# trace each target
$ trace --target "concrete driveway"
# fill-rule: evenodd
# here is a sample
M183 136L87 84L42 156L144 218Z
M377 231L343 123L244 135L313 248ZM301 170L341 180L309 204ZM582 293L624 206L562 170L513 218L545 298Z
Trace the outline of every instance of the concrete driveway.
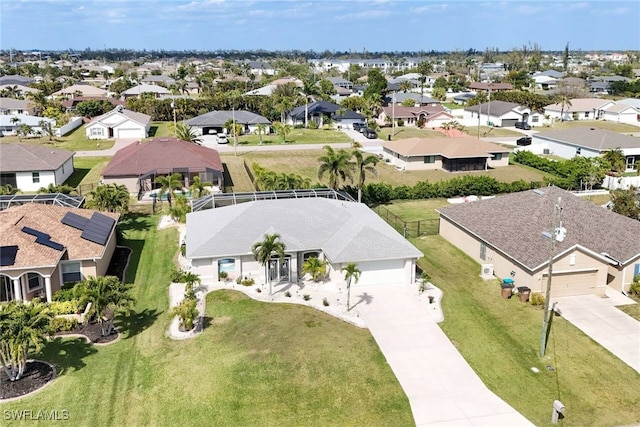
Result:
M601 298L594 295L584 295L582 296L560 297L553 300L557 302L556 310L567 320L624 362L640 373L640 322L629 316L615 307L616 302L615 298Z
M533 425L527 419L498 397L486 387L435 322L423 304L419 302L416 288L409 286L357 286L352 289L352 304L364 320L409 399L416 426L510 426Z

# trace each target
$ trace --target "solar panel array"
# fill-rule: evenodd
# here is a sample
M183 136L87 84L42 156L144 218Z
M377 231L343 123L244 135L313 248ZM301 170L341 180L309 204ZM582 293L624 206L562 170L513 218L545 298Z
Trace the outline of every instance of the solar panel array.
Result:
M10 266L14 264L18 249L18 246L0 246L0 266Z
M63 251L64 247L62 244L49 240L51 239L50 235L28 227L23 227L22 230L25 233L35 236L36 238L35 242L59 251Z
M64 224L82 231L81 238L105 246L115 222L115 220L105 215L96 212L95 211L90 219L71 212L68 212L61 221Z

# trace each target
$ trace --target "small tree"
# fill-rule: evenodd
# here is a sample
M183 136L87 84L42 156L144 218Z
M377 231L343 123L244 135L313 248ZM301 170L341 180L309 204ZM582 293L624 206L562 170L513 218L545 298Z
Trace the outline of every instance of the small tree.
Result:
M326 268L327 264L326 260L321 260L316 257L309 257L303 264L303 273L310 274L313 281L317 282L323 278L326 274Z
M193 180L190 187L190 190L193 198L199 198L209 194L209 190L205 187L211 187L213 184L209 182L203 182L199 176L194 176Z
M251 250L256 261L265 267L265 280L267 280L269 284L270 294L272 294L272 281L268 269L271 259L274 254L280 259L284 258L286 246L280 239L280 235L276 233L272 234L265 234L264 239L263 240L252 245Z
M263 141L263 136L265 133L266 129L266 125L261 123L260 123L256 125L256 133L258 134L259 138L259 145L262 145Z
M163 195L167 192L167 198L170 209L172 205L172 192L175 190L180 190L183 188L182 175L176 172L170 175L156 177L155 182L160 185L160 192L158 195L161 201Z
M178 316L180 324L185 330L190 330L194 328L195 322L199 315L199 312L197 306L197 300L194 298L185 297L180 303L171 310L171 316Z
M52 141L52 138L54 134L54 129L53 125L50 121L46 120L41 120L39 121L39 125L41 128L43 133L47 135L49 141Z
M107 336L111 334L113 330L113 322L117 314L128 311L135 300L131 294L132 285L122 283L119 278L112 276L106 276L94 277L92 275L78 285L78 293L83 304L91 303L91 307L89 313L91 317L96 317L101 328L102 336Z
M130 196L128 189L124 185L114 184L107 184L105 185L101 185L89 193L90 198L86 204L90 208L110 212L117 212L124 213L128 211L129 200Z
M344 278L347 283L347 310L350 311L350 291L352 280L355 280L355 283L358 283L361 272L358 268L356 263L351 262L341 269L345 274Z
M196 131L192 127L181 122L177 122L175 125L171 124L170 127L174 135L177 139L185 141L199 144L202 142L202 138L196 134Z

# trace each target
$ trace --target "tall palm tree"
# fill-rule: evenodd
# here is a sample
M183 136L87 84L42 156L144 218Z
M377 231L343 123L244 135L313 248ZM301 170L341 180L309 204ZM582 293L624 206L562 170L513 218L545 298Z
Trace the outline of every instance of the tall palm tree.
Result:
M567 107L571 107L572 105L570 98L567 94L563 94L561 97L561 122L564 122L564 112L566 108Z
M398 85L398 90L399 90L405 93L412 89L413 88L413 84L408 80L402 80Z
M365 157L360 150L353 150L353 155L355 158L356 182L356 186L358 190L358 202L361 203L362 193L362 189L365 183L366 173L369 173L377 177L377 171L374 166L379 162L379 158L377 156L370 154Z
M96 317L101 327L102 336L107 336L111 334L113 330L113 320L118 313L128 311L135 302L135 298L131 294L132 285L122 283L118 277L112 276L104 276L96 277L90 276L79 284L79 290L80 298L83 304L92 303L88 313L90 317Z
M202 182L200 176L194 176L190 188L191 194L193 198L199 198L209 194L209 190L205 187L211 187L213 184L209 182Z
M171 209L172 203L172 194L173 190L180 190L183 188L182 175L176 172L170 175L164 176L159 176L155 178L155 183L160 185L160 193L158 195L161 201L163 195L167 192L167 200Z
M624 153L620 148L617 148L606 151L602 156L604 160L608 162L610 166L610 170L616 173L621 173L625 171L626 167L626 157Z
M287 134L291 132L292 128L292 126L288 124L284 124L281 122L277 122L277 121L272 124L277 134L282 135L283 139L283 144L286 144L286 138Z
M345 274L345 278L344 278L347 283L347 310L350 311L350 291L352 280L355 280L355 283L358 283L361 272L358 268L356 263L351 262L341 269Z
M87 207L103 211L126 213L128 210L130 195L126 186L117 184L108 184L104 185L101 185L89 193L90 198L87 203Z
M34 104L35 108L36 115L40 115L47 107L49 105L49 101L44 93L40 91L35 92L30 92L26 95L29 99Z
M263 141L263 134L265 134L266 129L266 125L261 123L260 123L256 125L256 131L259 137L259 145L262 145Z
M202 140L200 137L192 127L182 122L176 122L175 127L172 123L170 126L171 128L172 126L174 135L177 139L189 142L201 144Z
M348 179L353 182L352 171L352 165L350 161L351 154L342 148L336 152L331 146L326 145L322 148L326 151L326 154L318 158L321 163L318 170L318 178L322 179L326 172L329 177L329 186L335 190L338 190L339 186Z
M272 293L272 283L269 271L269 266L271 259L274 254L280 259L284 258L285 254L286 246L280 239L280 235L276 233L272 234L265 234L264 239L263 240L252 245L251 251L253 252L254 259L264 266L265 272L265 280L268 280L270 296Z
M26 304L21 302L11 301L0 310L0 360L3 370L11 382L20 379L26 370L27 358L31 348L38 352L42 345L51 334L51 321L54 315L45 304L36 299Z
M182 276L182 280L185 284L185 295L191 297L195 296L193 289L195 284L201 284L201 278L197 274L189 272L184 272Z

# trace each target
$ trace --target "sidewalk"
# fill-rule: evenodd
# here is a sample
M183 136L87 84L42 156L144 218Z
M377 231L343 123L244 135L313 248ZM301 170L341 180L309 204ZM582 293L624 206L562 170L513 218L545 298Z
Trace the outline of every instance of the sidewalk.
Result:
M76 151L75 156L78 157L90 157L109 156L113 156L120 149L139 141L139 139L117 139L113 147L109 149L100 150L82 151ZM96 144L99 144L99 141L96 141Z

